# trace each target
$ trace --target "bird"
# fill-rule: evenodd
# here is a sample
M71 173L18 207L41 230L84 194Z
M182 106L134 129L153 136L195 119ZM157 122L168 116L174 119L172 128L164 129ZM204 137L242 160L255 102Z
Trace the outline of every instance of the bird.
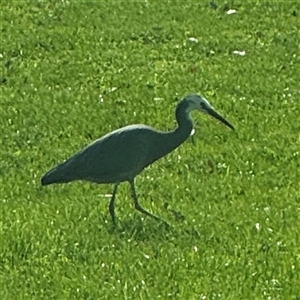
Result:
M116 224L115 205L116 196L119 185L123 182L129 182L134 205L135 209L146 215L169 225L169 223L145 209L139 204L135 186L135 179L145 168L174 150L186 140L188 139L193 130L193 121L191 117L191 111L198 111L211 116L218 120L230 128L234 130L234 128L225 118L221 116L205 98L198 94L189 94L182 99L177 105L175 112L177 126L174 130L165 132L157 130L149 126L142 124L129 125L111 132L96 140L63 162L59 164L42 176L41 183L43 186L57 183L66 183L79 180L92 182L100 184L114 184L112 195L108 207L113 224Z

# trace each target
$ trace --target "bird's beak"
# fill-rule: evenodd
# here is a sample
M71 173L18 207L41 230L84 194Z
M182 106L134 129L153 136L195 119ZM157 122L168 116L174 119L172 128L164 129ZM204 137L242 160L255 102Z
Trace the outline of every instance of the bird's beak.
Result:
M227 120L217 113L214 109L210 108L209 108L206 110L208 114L222 122L222 123L226 125L230 128L234 130L235 129Z

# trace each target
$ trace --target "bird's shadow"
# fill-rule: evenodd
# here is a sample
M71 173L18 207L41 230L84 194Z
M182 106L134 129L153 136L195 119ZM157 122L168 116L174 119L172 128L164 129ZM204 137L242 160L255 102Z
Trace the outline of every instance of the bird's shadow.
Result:
M136 217L134 218L129 218L118 220L117 224L113 224L107 225L107 229L109 234L117 235L121 238L132 240L141 241L148 241L153 239L158 240L166 240L170 238L174 238L178 233L174 227L158 221L147 218L145 219Z

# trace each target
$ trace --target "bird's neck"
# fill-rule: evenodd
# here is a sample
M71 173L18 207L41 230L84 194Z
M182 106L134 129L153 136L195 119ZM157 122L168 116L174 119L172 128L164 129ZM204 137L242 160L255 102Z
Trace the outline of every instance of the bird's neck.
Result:
M177 140L181 142L178 144L180 144L186 140L190 135L193 129L193 123L192 119L190 115L190 111L188 109L188 104L187 102L183 100L177 106L175 114L178 125L178 127L174 130L173 134L175 135Z
M193 128L193 123L192 119L190 115L190 112L188 108L188 104L187 101L183 100L177 106L175 114L178 125L178 129L185 132L191 132Z
M193 122L190 115L190 110L189 112L187 104L184 100L178 104L178 105L176 109L176 118L178 125L176 129L168 133L167 136L169 152L175 149L189 137L192 131L193 127Z
M175 149L187 139L190 135L193 128L193 124L188 108L187 104L184 100L177 105L176 111L176 118L178 125L176 129L170 132L165 132L158 135L158 139L152 153L148 164L150 164L161 157L169 153Z

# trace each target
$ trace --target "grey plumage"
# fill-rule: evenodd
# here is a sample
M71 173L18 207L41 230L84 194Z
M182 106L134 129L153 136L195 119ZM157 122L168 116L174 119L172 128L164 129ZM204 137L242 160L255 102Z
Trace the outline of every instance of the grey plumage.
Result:
M207 100L198 95L188 95L177 105L176 112L176 118L178 125L176 129L170 132L166 132L158 131L151 127L140 124L127 126L114 131L98 139L62 163L55 167L44 175L41 180L42 185L46 185L56 183L64 183L76 180L84 180L99 183L111 183L115 184L113 194L109 206L109 210L114 223L115 221L114 204L118 186L122 182L127 181L130 183L132 195L134 200L135 208L151 217L161 220L161 219L142 208L139 204L135 190L134 179L143 169L170 152L176 148L188 138L193 128L193 123L189 113L193 110L198 110L211 115L233 129L231 124L218 114L214 110Z

